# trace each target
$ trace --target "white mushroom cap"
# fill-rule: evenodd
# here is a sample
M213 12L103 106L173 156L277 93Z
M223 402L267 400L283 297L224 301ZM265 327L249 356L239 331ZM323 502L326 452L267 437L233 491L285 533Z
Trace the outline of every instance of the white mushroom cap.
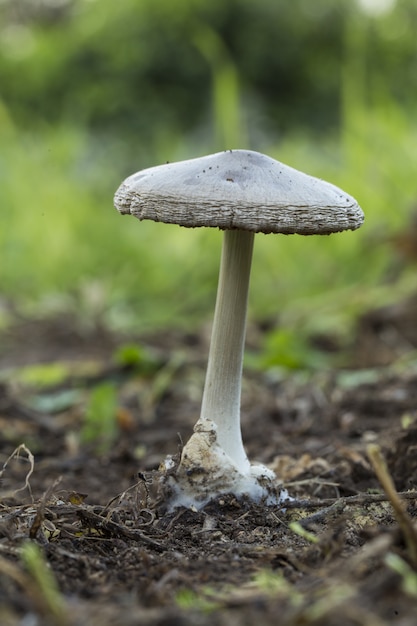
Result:
M334 185L308 175L257 152L244 150L231 150L203 157L149 168L132 175L124 181L115 194L115 206L122 213L129 213L141 220L148 219L190 227L210 226L226 230L237 229L255 232L292 234L326 234L347 230L356 230L364 221L363 213L355 199Z

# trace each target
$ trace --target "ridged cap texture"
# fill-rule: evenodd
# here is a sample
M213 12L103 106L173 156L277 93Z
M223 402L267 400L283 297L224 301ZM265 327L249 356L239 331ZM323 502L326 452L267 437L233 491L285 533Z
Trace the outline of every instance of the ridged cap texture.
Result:
M354 198L332 184L308 175L260 153L246 150L230 150L202 157L148 168L132 175L123 182L115 194L114 205L122 214L131 214L141 220L147 219L189 227L215 227L223 230L238 229L256 232L294 234L326 234L359 228L364 220L363 212Z

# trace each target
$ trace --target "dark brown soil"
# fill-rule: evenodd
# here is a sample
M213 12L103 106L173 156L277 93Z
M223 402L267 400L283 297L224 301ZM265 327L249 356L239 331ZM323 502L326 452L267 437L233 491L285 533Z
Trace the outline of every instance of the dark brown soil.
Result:
M231 496L219 497L200 511L180 509L167 514L160 498L158 465L167 454L175 453L189 436L198 415L207 351L206 335L167 333L142 339L142 356L115 361L115 349L124 342L99 327L81 332L73 319L20 322L1 337L0 364L3 373L0 388L0 618L1 626L63 624L68 626L149 624L153 626L224 625L389 625L414 626L417 619L417 539L414 523L417 513L417 346L415 301L368 314L358 325L357 337L344 358L350 367L309 373L245 372L242 403L243 436L250 458L271 465L295 500L285 509L240 501ZM85 421L101 388L114 400L117 424L88 443L85 439ZM400 524L377 479L368 456L369 445L379 445L406 512ZM64 376L46 385L24 376L23 365L64 361ZM39 549L32 567L30 557L33 544Z

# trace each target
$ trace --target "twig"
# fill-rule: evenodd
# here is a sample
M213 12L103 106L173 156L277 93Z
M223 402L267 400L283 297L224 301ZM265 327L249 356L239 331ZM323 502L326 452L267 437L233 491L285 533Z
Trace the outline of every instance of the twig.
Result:
M32 524L29 531L29 535L30 539L35 539L40 529L45 518L45 508L50 496L62 480L62 477L58 477L53 483L46 491L42 497L38 506L37 511Z
M312 509L326 507L331 507L337 504L345 506L351 506L372 504L376 503L389 501L387 494L364 494L366 493L338 498L330 498L318 500L314 499L303 499L285 502L284 509ZM404 500L413 500L417 499L417 490L402 492L397 493L398 497Z
M377 477L390 503L394 510L394 514L401 530L408 550L408 554L414 566L417 566L417 532L396 489L392 478L388 470L386 463L379 446L375 444L370 444L367 448L367 453Z
M30 468L27 474L26 474L24 486L14 490L13 495L25 489L27 489L30 495L33 499L29 480L34 470L34 457L30 450L26 446L25 444L20 444L6 460L3 465L2 469L0 471L0 479L2 478L5 471L7 467L11 460L15 458L19 458L21 451L25 452L28 458L28 461L30 465Z
M77 513L81 520L90 524L92 528L110 535L128 538L129 539L142 541L161 552L167 548L164 545L147 536L138 530L131 530L123 526L85 509L81 509L77 511Z
M345 505L344 499L337 499L334 503L298 521L299 525L304 528L309 526L311 524L318 523L326 519L331 515L339 514L343 512Z

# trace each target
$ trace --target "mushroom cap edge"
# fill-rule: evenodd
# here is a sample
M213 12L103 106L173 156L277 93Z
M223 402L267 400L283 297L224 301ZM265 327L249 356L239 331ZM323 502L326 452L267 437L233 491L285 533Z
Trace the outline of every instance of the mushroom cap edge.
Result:
M189 227L216 227L223 230L238 229L256 232L294 234L326 234L359 228L364 220L363 212L355 199L334 185L306 174L260 153L247 150L231 150L193 159L151 167L140 171L128 177L117 189L114 200L115 206L120 213L133 215L141 220L147 219Z

